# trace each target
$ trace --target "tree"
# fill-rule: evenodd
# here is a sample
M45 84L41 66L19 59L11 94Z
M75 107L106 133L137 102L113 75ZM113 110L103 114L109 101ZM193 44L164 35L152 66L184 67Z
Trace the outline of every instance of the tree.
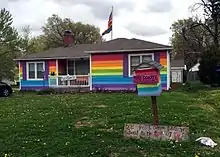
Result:
M15 58L19 56L20 54L20 49L18 45L19 45L21 41L19 36L18 33L15 28L12 27L13 20L12 16L9 11L8 11L5 9L1 9L0 12L0 68L0 80L4 78L7 79L12 79L14 76L15 64L13 60Z
M21 48L21 55L25 55L29 53L30 53L30 49L32 45L30 44L31 34L31 29L29 25L25 26L22 27L21 38L21 46L20 44Z
M47 22L43 28L42 26L42 28L46 42L46 44L47 48L54 47L52 48L56 47L63 46L63 31L66 30L71 30L73 35L73 44L83 44L96 43L100 41L101 39L99 28L96 27L92 25L86 24L84 24L80 22L75 22L68 18L65 18L63 19L57 15L53 15L47 19Z
M211 41L211 47L214 47L214 54L217 55L216 53L219 52L219 48L220 32L219 30L220 26L220 1L218 0L200 0L200 2L195 4L194 6L195 10L202 7L202 8L204 12L204 19L205 19L203 23L198 23L193 25L195 26L192 27L197 27L202 26L208 33L208 34L211 38L210 43Z
M204 52L206 46L205 41L207 39L206 35L206 31L201 26L199 27L192 28L191 26L196 23L201 23L201 22L198 18L192 19L194 18L187 18L189 19L184 19L176 21L172 24L171 29L173 33L171 39L171 43L173 47L173 53L174 57L181 57L184 59L188 69L189 68L191 67L197 62L198 56L200 53Z
M29 52L32 53L42 52L48 49L45 43L46 43L46 40L44 35L38 35L40 36L32 37L29 42L31 46L29 49Z
M21 53L22 51L21 55L25 55L27 54L41 52L45 50L46 50L45 41L46 43L45 37L42 35L32 37L31 34L31 27L29 25L22 27L22 31L21 35L22 33L21 43L20 48L21 46Z
M200 79L200 81L205 84L214 84L218 83L219 84L220 82L218 73L216 71L216 65L218 64L219 58L215 55L213 53L207 52L205 53L201 56L201 57L199 69L199 74L198 72ZM208 51L212 51L214 50L210 50Z

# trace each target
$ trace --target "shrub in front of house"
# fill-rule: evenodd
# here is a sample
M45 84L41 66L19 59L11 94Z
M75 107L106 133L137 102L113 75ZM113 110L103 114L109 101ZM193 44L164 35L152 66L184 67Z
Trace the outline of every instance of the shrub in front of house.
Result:
M45 95L56 94L57 92L52 88L48 88L46 89L42 89L44 90L37 91L37 95Z
M199 72L198 72L200 80L202 83L210 85L217 84L219 84L220 86L220 73L218 72L217 71L217 66L220 60L218 56L215 55L211 52L207 52L209 53L204 54L202 57L200 61Z

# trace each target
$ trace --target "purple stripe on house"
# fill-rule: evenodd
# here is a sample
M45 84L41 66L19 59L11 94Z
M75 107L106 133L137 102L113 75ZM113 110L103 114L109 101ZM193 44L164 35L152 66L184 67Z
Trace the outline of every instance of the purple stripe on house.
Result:
M136 90L136 85L134 84L117 84L113 85L115 84L111 85L113 84L109 85L110 84L101 85L97 84L93 84L92 87L93 90L103 89L110 90ZM161 85L163 90L167 90L167 85L165 84L163 84Z
M44 76L45 80L48 80L49 70L49 66L48 61L45 61L45 71Z
M134 84L114 84L108 85L110 84L101 85L97 84L93 84L93 90L101 89L116 90L136 90L136 85Z
M22 66L23 70L22 68L23 72L23 80L27 80L27 72L26 61L22 61Z
M154 55L154 61L158 62L159 64L160 62L160 52L155 52Z
M128 54L124 54L123 61L123 76L128 76L128 72L129 74L128 69Z
M163 84L161 85L163 90L167 90L167 84Z
M50 87L42 86L36 86L38 87L34 86L36 87L30 86L27 87L26 85L25 87L21 87L21 91L37 91L45 89L48 89Z

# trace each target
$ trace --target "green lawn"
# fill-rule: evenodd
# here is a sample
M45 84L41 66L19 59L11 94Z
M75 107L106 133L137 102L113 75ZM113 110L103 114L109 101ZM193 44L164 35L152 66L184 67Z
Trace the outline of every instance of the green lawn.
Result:
M125 140L123 137L123 127L125 123L150 123L152 122L150 97L139 97L134 94L79 94L47 95L41 96L34 93L19 93L9 98L0 98L0 157L4 157L5 153L9 157L42 157L46 156L57 157L119 157L176 157L193 157L199 152L204 157L220 157L220 150L219 146L212 148L205 147L194 141L197 137L204 136L210 137L220 145L220 91L214 90L212 91L205 91L188 94L181 92L167 92L158 98L159 116L160 124L167 125L189 126L190 130L190 141L181 143L141 140Z

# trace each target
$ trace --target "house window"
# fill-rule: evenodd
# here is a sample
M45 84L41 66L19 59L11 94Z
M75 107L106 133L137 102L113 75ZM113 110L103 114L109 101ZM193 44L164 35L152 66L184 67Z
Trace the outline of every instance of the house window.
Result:
M88 75L89 71L89 60L77 60L76 59L75 64L76 75Z
M89 60L85 59L83 60L69 60L68 63L68 74L71 75L88 75L89 71Z
M132 76L132 73L136 66L137 66L141 63L150 59L153 60L154 60L154 55L152 54L142 54L138 55L134 54L136 55L129 55L129 67L130 71L129 72L129 76Z
M28 79L43 79L44 77L44 62L30 62L28 63L27 64L27 73Z
M75 65L73 64L75 64L74 60L68 60L68 74L70 75L74 75L75 71L75 67L74 69Z

